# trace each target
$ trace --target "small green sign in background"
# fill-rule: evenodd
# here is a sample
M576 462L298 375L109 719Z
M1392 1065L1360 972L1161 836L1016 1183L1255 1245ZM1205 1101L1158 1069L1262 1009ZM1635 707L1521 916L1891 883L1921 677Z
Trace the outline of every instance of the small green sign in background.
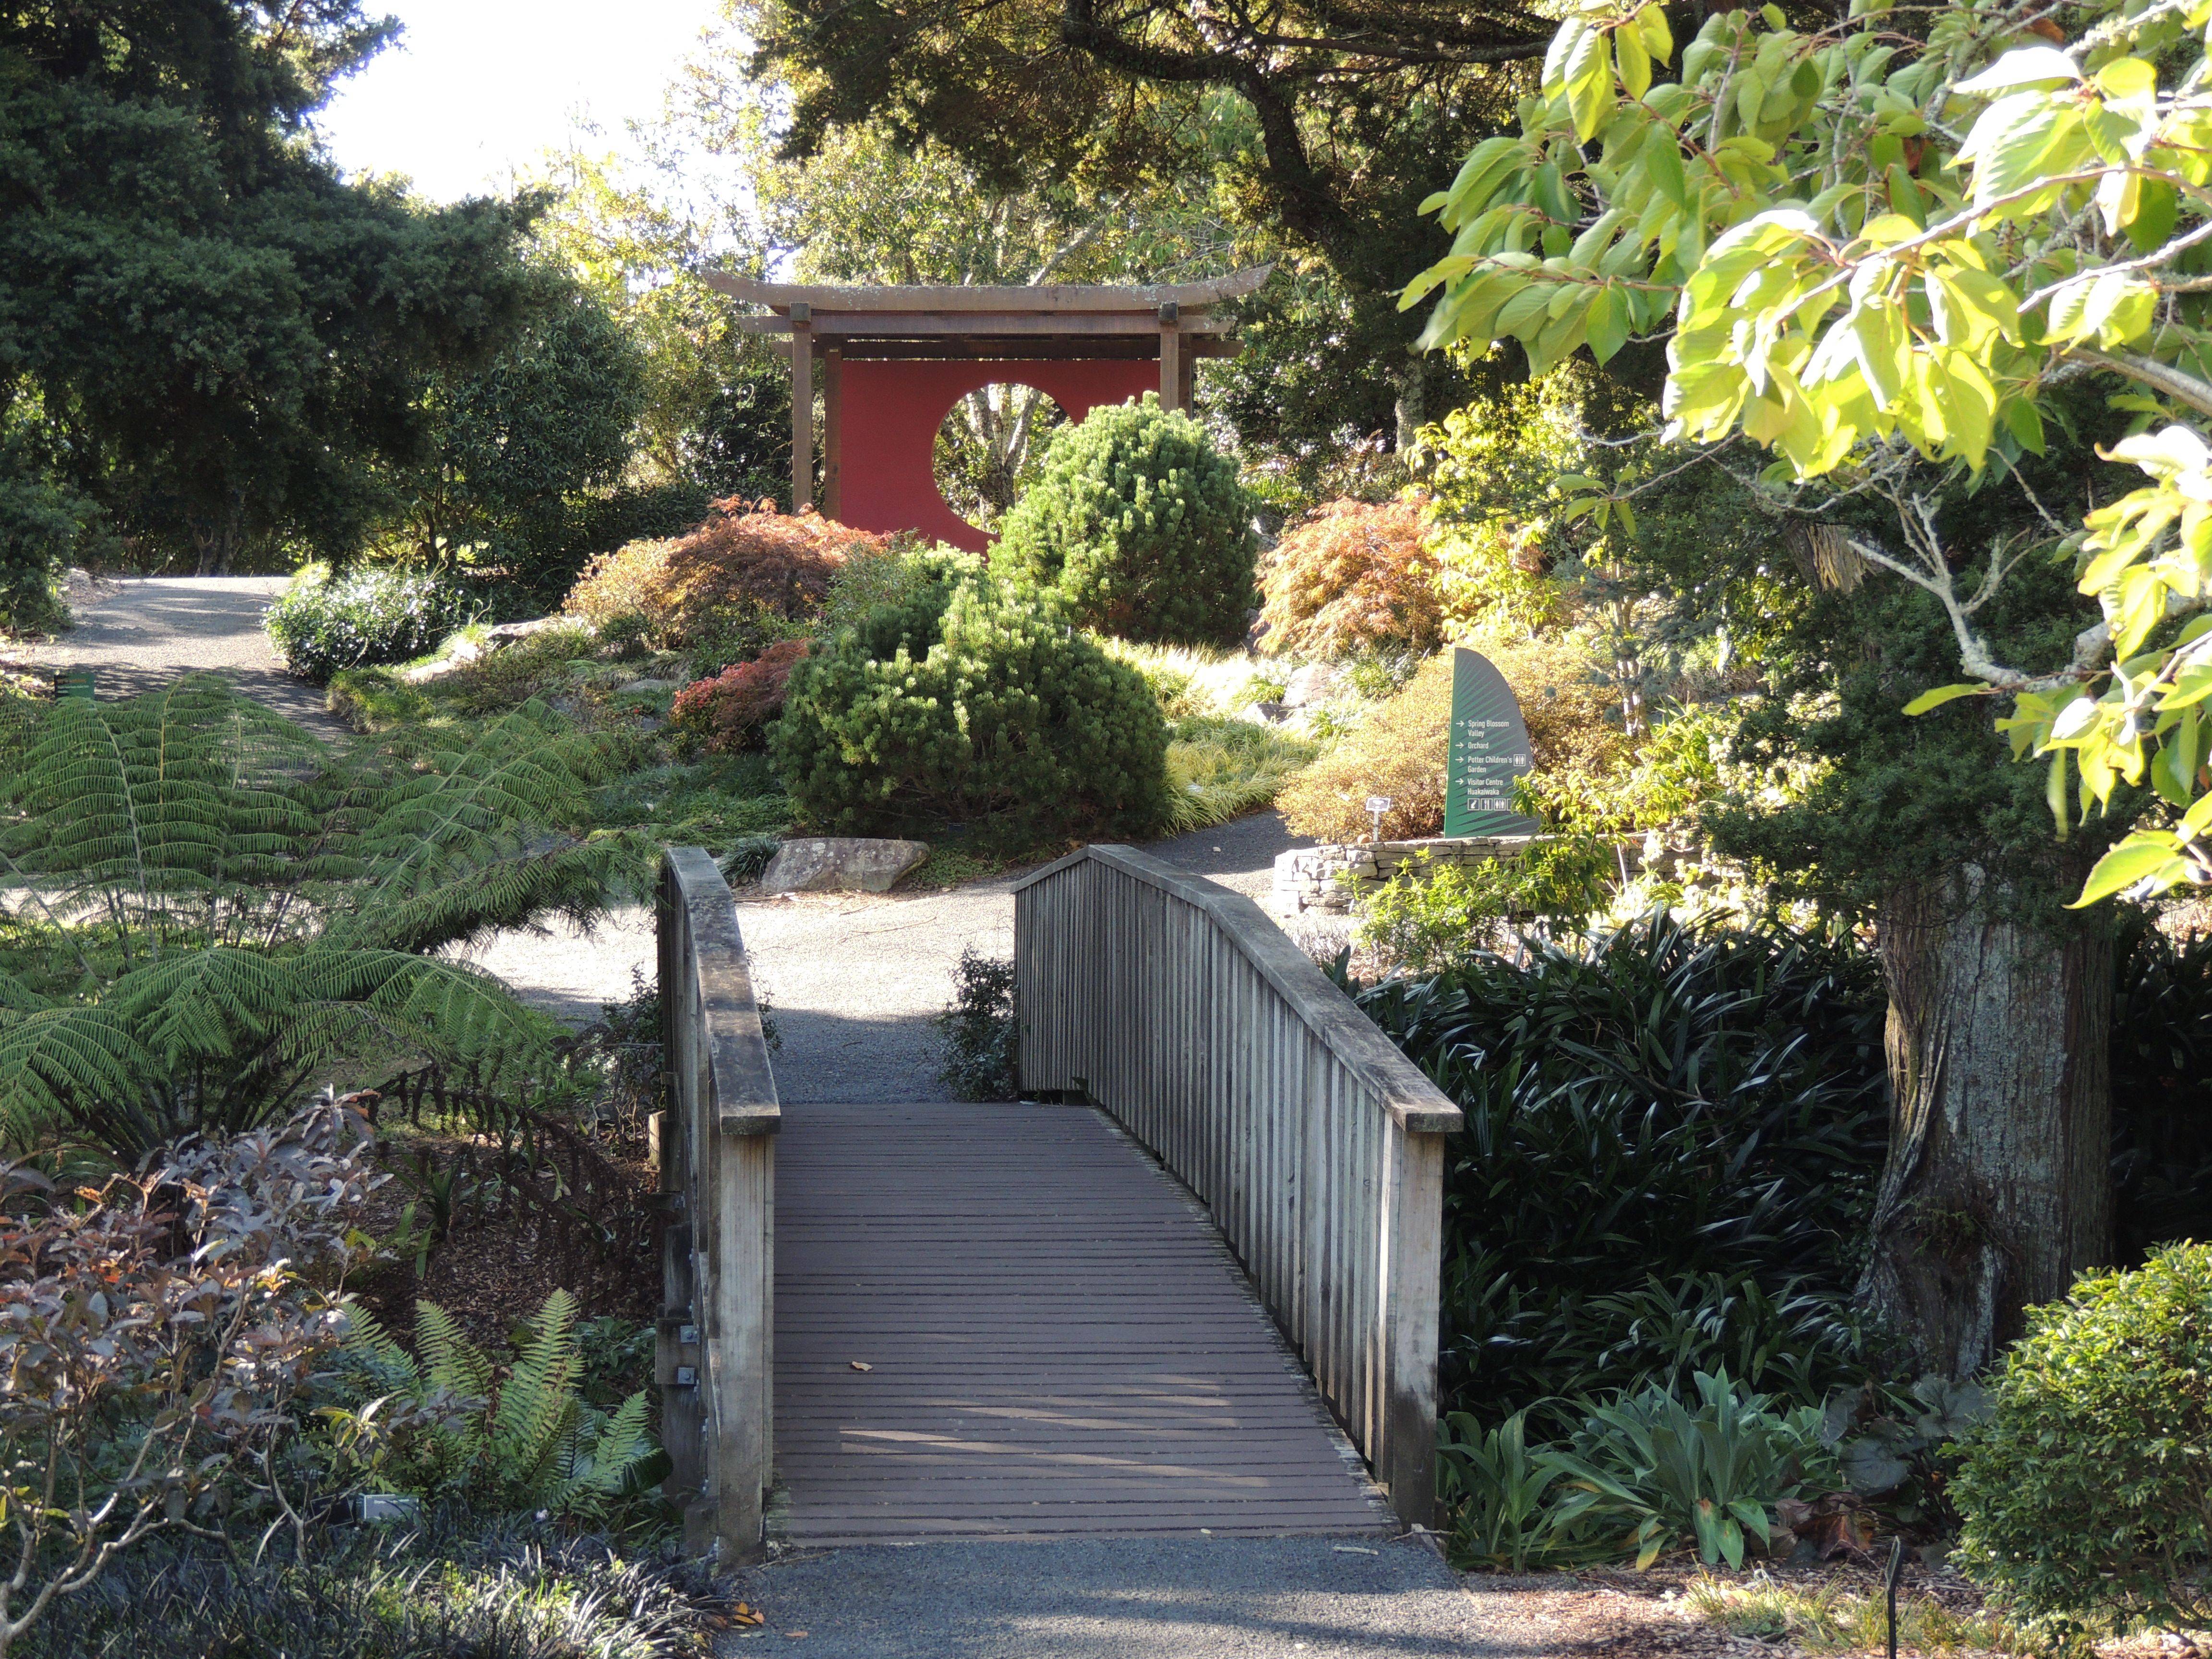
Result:
M1513 781L1533 769L1528 738L1515 694L1497 667L1483 655L1465 647L1455 647L1444 832L1447 836L1531 836L1541 832L1537 821L1513 810Z

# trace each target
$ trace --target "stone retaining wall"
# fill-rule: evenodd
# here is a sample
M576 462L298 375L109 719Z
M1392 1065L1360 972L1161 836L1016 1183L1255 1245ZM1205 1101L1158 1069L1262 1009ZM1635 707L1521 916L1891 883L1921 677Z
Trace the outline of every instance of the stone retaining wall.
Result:
M1352 909L1358 886L1388 880L1407 865L1420 866L1425 854L1428 869L1464 866L1523 852L1536 836L1441 837L1390 842L1321 845L1281 854L1273 863L1272 906L1279 914L1289 917L1310 911L1346 914Z

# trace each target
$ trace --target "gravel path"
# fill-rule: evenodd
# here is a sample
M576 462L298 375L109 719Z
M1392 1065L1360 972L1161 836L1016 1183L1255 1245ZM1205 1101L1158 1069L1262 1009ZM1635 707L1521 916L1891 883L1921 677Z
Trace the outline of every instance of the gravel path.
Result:
M790 1558L740 1573L737 1592L766 1613L763 1628L723 1638L722 1655L745 1655L801 1636L814 1659L1425 1659L1429 1656L1528 1656L1548 1650L1529 1642L1529 1625L1503 1601L1470 1592L1426 1545L1304 1539L1224 1540L1089 1539L1046 1544L953 1543L851 1549Z
M739 926L782 1044L775 1063L780 1097L793 1103L939 1101L950 1098L934 1077L937 1060L932 1019L951 1000L953 972L964 949L1002 958L1012 955L1015 873L929 896L805 895L738 903ZM596 1018L600 1003L629 995L634 972L650 973L654 958L652 915L632 906L585 936L566 927L539 935L510 931L468 953L537 1005L569 1020ZM1177 866L1263 898L1277 852L1297 844L1276 813L1268 811L1148 848Z
M166 684L185 672L222 671L255 700L326 738L343 738L346 728L325 711L322 692L286 672L262 629L263 614L291 580L284 576L129 578L107 589L94 605L77 606L77 626L54 641L13 648L10 653L42 667L89 667L94 671L96 691L102 699L131 696Z

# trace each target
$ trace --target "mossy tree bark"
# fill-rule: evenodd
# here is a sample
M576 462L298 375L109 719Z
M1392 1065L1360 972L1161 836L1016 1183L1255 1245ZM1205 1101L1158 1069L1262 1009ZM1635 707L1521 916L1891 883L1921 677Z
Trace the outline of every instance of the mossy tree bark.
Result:
M2063 1296L2079 1271L2107 1261L2111 1249L2109 1035L2113 966L2109 931L2093 920L2051 933L1998 915L1978 871L1896 889L1880 909L1876 933L1890 994L1887 1046L1892 1097L1891 1146L1876 1204L1861 1299L1905 1340L1918 1368L1962 1381L1986 1365L2021 1329L2024 1308Z

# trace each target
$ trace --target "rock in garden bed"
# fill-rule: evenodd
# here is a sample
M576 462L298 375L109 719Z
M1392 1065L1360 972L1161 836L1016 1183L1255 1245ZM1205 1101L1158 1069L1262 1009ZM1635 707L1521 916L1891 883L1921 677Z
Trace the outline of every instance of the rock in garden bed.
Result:
M761 875L760 884L763 892L848 891L884 892L929 855L927 843L899 839L810 837L787 839Z

